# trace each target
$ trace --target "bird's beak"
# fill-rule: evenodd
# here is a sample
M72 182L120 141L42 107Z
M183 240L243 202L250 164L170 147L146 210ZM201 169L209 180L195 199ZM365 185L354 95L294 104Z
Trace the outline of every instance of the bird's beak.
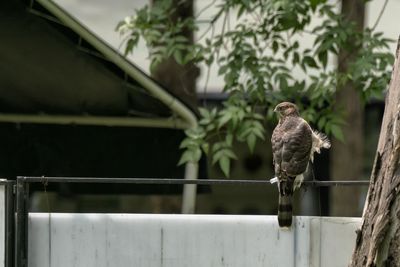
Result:
M278 112L277 107L275 107L276 108L272 111L277 112Z

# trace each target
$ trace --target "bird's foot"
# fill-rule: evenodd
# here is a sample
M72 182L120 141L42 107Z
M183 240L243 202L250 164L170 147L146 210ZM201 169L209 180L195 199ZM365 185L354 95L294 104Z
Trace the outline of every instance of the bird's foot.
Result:
M277 183L278 182L278 178L277 177L273 177L273 178L269 180L271 184Z
M293 188L294 191L300 188L304 180L304 176L302 175L298 175L294 181Z

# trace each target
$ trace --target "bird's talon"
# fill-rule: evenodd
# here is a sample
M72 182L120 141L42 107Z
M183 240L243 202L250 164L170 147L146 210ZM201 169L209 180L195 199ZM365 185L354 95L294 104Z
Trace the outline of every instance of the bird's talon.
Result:
M273 184L278 182L278 178L276 177L273 178L269 180L271 184Z

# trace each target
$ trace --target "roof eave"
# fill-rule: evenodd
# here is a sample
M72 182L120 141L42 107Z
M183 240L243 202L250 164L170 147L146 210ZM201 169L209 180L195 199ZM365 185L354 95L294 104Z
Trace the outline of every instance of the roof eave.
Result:
M148 76L131 63L117 51L111 47L97 36L80 23L53 1L45 0L35 0L38 2L62 22L73 30L105 56L109 60L118 66L139 83L156 98L158 99L174 112L184 122L179 124L187 128L195 127L197 124L197 118L194 112L189 108L180 100L168 92ZM151 125L161 125L169 129L172 125L174 129L176 125L169 122L171 119L167 118L162 124L160 121L153 120L154 124L147 121L143 124L138 123L136 126L151 127Z

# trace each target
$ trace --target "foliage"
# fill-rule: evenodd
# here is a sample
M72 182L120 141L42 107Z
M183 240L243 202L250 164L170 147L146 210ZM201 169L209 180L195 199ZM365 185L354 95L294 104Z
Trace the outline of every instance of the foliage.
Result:
M273 108L279 102L289 99L299 105L303 117L325 133L334 135L337 139L344 139L340 128L343 123L342 114L333 111L335 93L343 84L351 82L365 101L373 97L381 97L390 76L389 66L393 64L393 55L387 51L390 40L383 38L381 33L376 33L371 29L357 31L355 25L343 18L334 5L322 0L234 0L218 1L214 0L211 4L217 7L216 11L208 21L198 19L203 10L194 18L171 20L171 16L176 10L177 1L165 0L156 2L152 7L146 6L118 24L117 29L126 39L126 53L132 52L142 37L149 49L152 69L164 59L172 57L179 63L184 64L191 61L208 65L218 64L218 74L224 77L225 85L223 89L230 96L221 109L200 109L201 119L197 128L186 131L187 137L181 144L181 148L185 149L179 164L191 161L198 161L204 152L210 155L214 164L218 163L225 175L229 175L230 160L237 158L232 149L234 140L247 143L252 151L258 139L264 139L266 121L273 119ZM328 58L336 55L344 49L353 60L350 64L348 73L340 73L328 65ZM188 29L198 32L200 23L206 23L211 34L205 38L206 32L198 33L199 37L193 44L181 34L183 30ZM299 38L305 35L314 36L314 44L308 48L300 45ZM310 22L316 17L320 17L322 21L318 26ZM301 70L305 74L299 78L293 74L294 70ZM216 35L216 23L222 21L222 26ZM237 21L236 26L231 29L230 24L232 19ZM262 110L266 111L266 116L260 115ZM177 4L184 4L184 0Z

